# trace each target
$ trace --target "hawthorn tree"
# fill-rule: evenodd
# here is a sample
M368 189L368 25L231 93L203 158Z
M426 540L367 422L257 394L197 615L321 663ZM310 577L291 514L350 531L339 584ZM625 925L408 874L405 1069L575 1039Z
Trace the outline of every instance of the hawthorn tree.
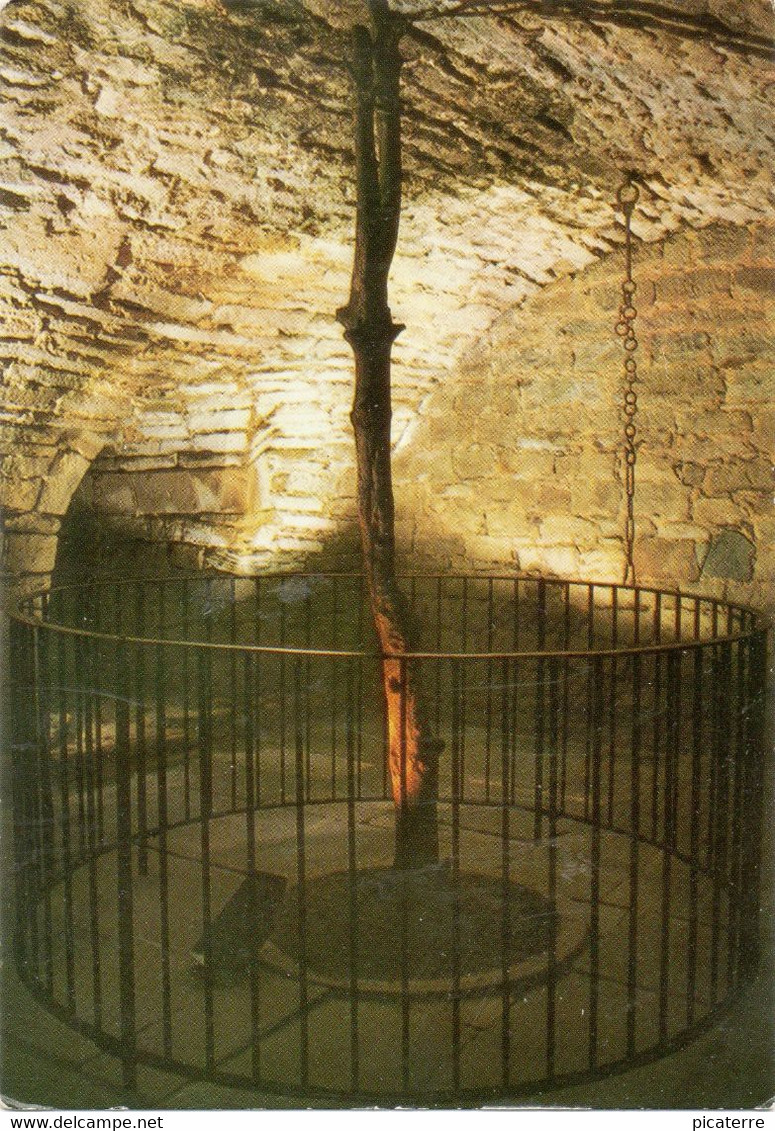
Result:
M424 707L416 662L405 657L412 651L411 615L396 578L394 503L391 466L391 355L393 342L404 327L393 321L388 300L388 277L398 238L402 184L400 78L402 61L398 46L404 25L383 0L368 0L370 26L358 25L353 30L354 135L357 203L354 259L348 303L336 313L355 358L355 390L351 417L356 443L358 514L364 569L373 620L379 644L382 681L387 724L389 772L396 813L396 867L403 869L422 867L437 862L439 851L436 806L440 742L432 732L428 714Z

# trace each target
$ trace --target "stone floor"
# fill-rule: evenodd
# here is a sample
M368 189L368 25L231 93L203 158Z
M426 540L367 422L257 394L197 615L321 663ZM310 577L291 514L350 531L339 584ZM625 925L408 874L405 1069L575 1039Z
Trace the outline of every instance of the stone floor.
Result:
M299 1028L295 983L268 969L262 973L262 1063L267 1077L277 1081L276 1095L191 1081L171 1073L140 1067L136 1093L123 1094L120 1062L46 1013L21 985L7 956L3 966L2 1092L8 1102L59 1107L102 1108L115 1105L175 1109L323 1106L347 1106L349 1011L347 997L312 981L309 995L310 1081L333 1090L334 1100L282 1098L282 1082L297 1083ZM520 1042L511 1077L521 1087L519 1103L601 1107L750 1107L765 1104L773 1094L772 981L763 974L722 1022L682 1050L652 1063L587 1084L552 1089L542 1084L546 985L528 987L513 1000L512 1043ZM203 1056L202 987L191 972L191 951L200 928L198 828L191 826L174 833L172 877L174 935L171 944L174 971L172 1011L176 1058L194 1068ZM626 1001L627 859L622 838L602 836L601 875L606 898L600 905L600 1063L615 1059L622 1043ZM152 843L149 875L136 884L138 1021L143 1048L161 1052L157 903L159 867ZM659 944L659 860L644 849L639 866L643 878L639 920L638 1049L645 1052L655 1039ZM398 999L387 996L359 1003L362 1086L389 1095L400 1076L397 1049L401 1021ZM496 992L463 1002L460 1069L465 1086L497 1089L501 1006ZM566 1071L586 1064L584 1013L589 1001L590 952L576 944L558 982L558 1057ZM419 1103L433 1102L433 1090L448 1084L449 1006L437 1001L412 1006L412 1041L433 1044L437 1054L416 1059L411 1082ZM219 1068L230 1073L249 1074L248 1023L244 986L215 987L214 1009ZM559 838L559 895L564 913L587 923L590 879L579 863L589 859L588 830L567 821ZM243 817L214 822L212 840L215 907L225 900L239 881ZM311 857L323 871L336 866L337 817L324 806L309 829ZM521 854L519 881L545 883L546 849L540 845ZM465 850L480 863L487 854L487 818L469 818ZM388 813L363 812L362 847L378 845ZM293 829L275 825L275 862L293 866ZM680 898L673 906L670 927L675 946L685 946L686 909ZM668 1017L670 1035L679 1034L685 1015L685 1001L671 992ZM707 999L707 940L698 939L699 1003ZM76 972L81 1015L89 1015L89 962ZM75 920L79 930L86 930L86 882L74 885ZM103 975L103 1008L115 1016L116 985ZM115 950L115 930L105 921L101 930L103 954ZM529 842L528 826L512 830L524 847ZM112 870L110 856L99 861L106 883ZM676 892L686 891L678 868L673 877Z
M122 1105L140 1109L178 1110L325 1107L332 1105L266 1096L249 1089L229 1088L140 1067L137 1092L131 1098L122 1093L120 1063L46 1013L19 983L10 965L4 966L1 1063L3 1098L7 1105L75 1109L102 1109ZM588 1084L542 1091L519 1101L525 1106L614 1109L643 1108L747 1109L767 1105L773 1101L772 1038L773 996L771 978L761 976L722 1023L684 1049L647 1065Z

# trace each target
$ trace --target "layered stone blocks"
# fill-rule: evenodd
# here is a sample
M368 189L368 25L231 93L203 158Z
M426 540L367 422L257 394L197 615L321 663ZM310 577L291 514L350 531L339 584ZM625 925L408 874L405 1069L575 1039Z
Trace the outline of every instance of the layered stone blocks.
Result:
M408 425L398 433L395 479L401 552L406 560L453 568L506 568L617 581L623 571L622 353L614 331L622 262L616 254L587 270L554 283L494 321L451 372L440 373L429 395L424 376L414 388L402 376L413 403ZM15 572L43 578L52 569L61 519L79 482L77 501L123 537L188 549L188 563L246 570L325 560L355 517L352 441L348 416L350 389L346 353L341 348L336 369L322 375L316 364L245 372L236 379L191 379L133 409L131 434L103 450L100 431L35 435L3 462L7 565ZM772 600L772 442L773 434L772 231L712 224L636 250L639 359L635 561L638 581L724 593L768 606Z
M492 567L507 561L523 569L617 581L623 575L625 503L622 472L622 351L614 332L623 262L613 255L585 272L550 286L516 312L503 316L469 355L456 377L438 388L418 428L412 450L400 455L397 479L412 484L412 535L429 556L440 556L451 566ZM775 559L768 530L772 524L774 354L772 268L775 246L772 228L713 225L637 249L635 260L639 377L638 386L635 561L638 580L668 586L697 587L772 606Z

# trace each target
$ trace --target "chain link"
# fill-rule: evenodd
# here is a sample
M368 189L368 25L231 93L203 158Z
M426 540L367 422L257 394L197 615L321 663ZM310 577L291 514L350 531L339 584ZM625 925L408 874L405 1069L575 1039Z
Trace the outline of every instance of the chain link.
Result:
M634 500L635 493L636 437L637 391L635 387L638 379L635 353L639 347L634 327L637 312L634 302L636 284L632 277L632 244L631 221L634 208L639 196L638 187L628 180L617 191L617 201L624 215L625 237L625 276L622 286L622 298L616 332L622 339L625 353L624 368L624 389L623 408L625 421L624 434L624 479L626 500L624 584L635 582L634 550L635 537Z

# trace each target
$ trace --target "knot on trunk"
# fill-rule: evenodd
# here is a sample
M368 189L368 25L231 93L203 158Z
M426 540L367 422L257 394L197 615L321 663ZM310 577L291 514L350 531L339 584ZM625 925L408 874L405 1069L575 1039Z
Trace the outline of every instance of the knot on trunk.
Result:
M428 777L428 784L432 784L434 797L435 795L435 777L440 759L445 747L445 743L443 739L430 736L424 736L421 731L416 740L416 749L413 761L414 767L423 777Z
M391 345L405 328L404 324L394 323L389 313L386 319L377 321L372 319L366 320L352 316L348 308L344 307L337 311L337 319L344 328L344 338L354 351L373 352L383 350Z

